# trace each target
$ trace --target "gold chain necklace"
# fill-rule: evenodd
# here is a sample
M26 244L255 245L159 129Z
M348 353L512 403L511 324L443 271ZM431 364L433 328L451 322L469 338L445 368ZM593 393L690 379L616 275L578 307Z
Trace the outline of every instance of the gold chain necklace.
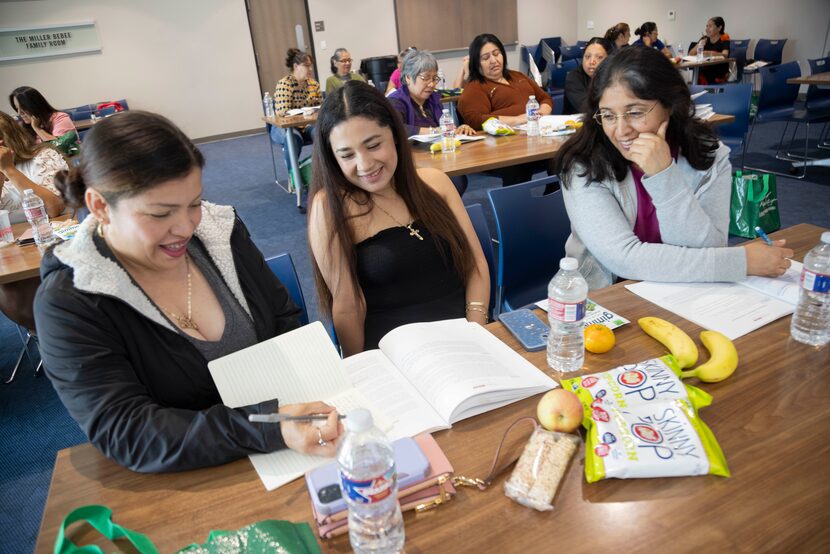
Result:
M388 212L375 202L373 205L379 209L395 222L398 226L406 228L410 231L409 235L416 237L420 240L424 240L420 234L419 230L412 227L412 223L414 223L414 221L408 224L403 224Z
M177 322L181 329L192 329L195 331L199 331L199 326L192 319L192 277L190 265L189 256L185 253L185 260L187 271L187 316L179 316L172 312L168 312Z

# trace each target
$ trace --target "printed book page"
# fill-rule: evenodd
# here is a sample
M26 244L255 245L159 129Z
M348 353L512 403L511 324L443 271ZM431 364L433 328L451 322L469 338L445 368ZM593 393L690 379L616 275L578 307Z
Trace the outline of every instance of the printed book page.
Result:
M459 319L434 322L405 325L391 331L381 339L379 346L400 372L436 410L439 416L451 424L461 420L556 387L554 381L480 325Z
M798 302L800 286L800 277L803 266L802 262L792 261L791 266L783 276L775 278L771 278L756 276L749 276L744 280L738 283L770 296L783 300L795 306Z

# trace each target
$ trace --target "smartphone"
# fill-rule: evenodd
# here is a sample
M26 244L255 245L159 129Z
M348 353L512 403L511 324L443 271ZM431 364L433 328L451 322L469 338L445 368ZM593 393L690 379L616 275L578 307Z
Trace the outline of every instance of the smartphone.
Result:
M333 462L315 469L306 474L306 480L312 501L319 515L329 515L346 509L345 499L343 500L337 463ZM398 490L403 489L424 479L430 469L430 464L425 454L414 439L408 437L397 440L392 443L397 472Z
M500 314L498 318L516 338L527 351L536 351L544 349L547 345L549 330L549 326L535 315L531 310L524 308Z

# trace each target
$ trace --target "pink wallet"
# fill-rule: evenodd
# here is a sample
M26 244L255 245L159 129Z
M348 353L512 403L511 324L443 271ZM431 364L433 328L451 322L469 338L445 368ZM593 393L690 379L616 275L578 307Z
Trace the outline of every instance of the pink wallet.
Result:
M456 491L451 481L453 470L452 466L440 447L430 434L421 434L414 438L430 462L430 470L424 480L398 492L398 499L402 511L414 510L423 511L436 507L450 500ZM316 511L313 502L311 505L319 536L324 539L332 538L348 532L347 509L333 514L320 516Z

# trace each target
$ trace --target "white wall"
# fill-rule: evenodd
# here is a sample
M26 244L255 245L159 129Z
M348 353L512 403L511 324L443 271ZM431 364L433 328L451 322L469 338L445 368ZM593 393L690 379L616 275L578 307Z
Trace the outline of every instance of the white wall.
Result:
M670 0L638 0L634 2L620 2L616 0L583 0L578 3L578 36L580 40L604 34L605 30L623 20L631 26L632 36L635 29L644 22L653 21L657 24L660 40L676 46L681 40L685 48L703 34L703 30L708 19L715 16L724 17L727 33L734 39L754 38L749 53L750 58L756 40L762 38L788 38L783 54L783 62L795 60L801 61L802 72L808 72L807 59L827 56L822 51L827 26L830 21L830 0L733 0L726 2L722 0L696 0L692 2L681 2ZM676 20L670 22L667 18L669 9L676 11ZM587 29L587 21L594 21L594 30Z
M7 94L18 85L29 85L39 89L55 107L68 107L100 101L127 98L131 109L144 109L161 113L171 118L191 137L196 138L262 127L259 88L245 6L243 0L106 0L43 0L20 2L0 2L0 25L7 27L95 20L102 47L102 53L0 63L0 110L11 111L6 101Z
M341 0L308 0L318 75L324 82L330 73L329 59L335 49L342 46L348 49L355 61L353 67L357 69L360 59L374 56L398 54L398 49L394 7L394 0L362 0L345 3ZM535 45L542 37L561 36L568 42L576 41L577 0L512 0L517 2L519 43ZM459 72L466 49L436 54L441 67L450 83ZM508 67L515 68L519 67L519 48L508 47ZM314 32L314 21L324 20L325 32ZM474 37L464 37L464 42L470 42ZM326 41L326 49L321 48L322 41Z

